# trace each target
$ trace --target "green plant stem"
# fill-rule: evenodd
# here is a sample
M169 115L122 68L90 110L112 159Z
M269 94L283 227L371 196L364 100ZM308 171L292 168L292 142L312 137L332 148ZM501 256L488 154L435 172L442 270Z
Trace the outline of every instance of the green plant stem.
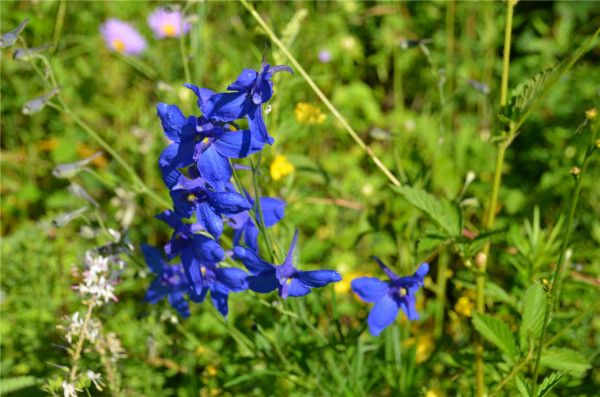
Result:
M596 148L596 143L595 143L600 122L596 121L592 128L592 139L591 144L585 155L584 161L579 173L575 176L576 180L575 187L573 191L567 220L565 226L566 230L563 234L563 238L556 267L554 271L547 296L543 323L537 351L533 375L533 390L532 395L536 396L538 388L539 367L543 349L543 342L546 336L550 315L553 310L557 295L558 286L560 283L560 275L563 271L565 256L571 234L573 221L581 188L582 177L588 167L592 154Z
M179 41L179 45L182 59L182 63L184 70L184 75L187 83L192 83L189 64L189 57L188 59L185 43L185 37L188 36L184 34L180 34ZM182 33L183 31L185 21L185 17L181 19L179 28ZM184 8L183 7L182 14L185 16L188 8L191 3L192 2L188 2Z
M434 338L438 339L441 338L443 334L444 324L444 318L446 298L447 270L447 267L449 259L449 255L447 249L442 248L438 258L438 267L436 284L437 284L436 290L437 304L435 318Z
M97 299L93 298L89 302L89 303L79 336L74 352L72 356L72 365L71 369L69 373L69 383L74 384L75 378L76 380L78 362L80 358L89 322L90 322L96 300Z
M379 169L383 172L393 185L401 187L401 183L391 172L376 155L373 151L359 136L320 89L296 59L274 33L254 8L245 0L239 0L243 6L247 9L269 37L279 48L282 52L311 88L340 123L346 131L354 140L363 151L369 156Z
M501 181L502 172L506 151L512 140L512 136L509 136L506 140L501 143L498 149L491 195L487 215L484 222L484 228L487 232L492 228L494 223L498 197ZM512 29L513 13L516 0L508 0L507 2L502 75L501 80L500 107L506 106L508 93L508 81L510 62L510 53ZM484 256L478 264L479 267L476 280L476 308L478 313L483 314L485 311L485 296L484 296L487 265L487 259L489 255L490 247L490 242L484 246L483 252ZM481 397L485 394L484 365L483 357L484 351L484 341L482 336L478 335L476 339L475 352L476 397Z
M272 248L267 229L265 224L260 201L260 197L261 195L258 180L258 175L262 152L257 153L257 159L256 164L253 164L252 169L252 174L254 194L255 217L256 222L266 246L270 256L271 262L274 263L276 262L276 258Z

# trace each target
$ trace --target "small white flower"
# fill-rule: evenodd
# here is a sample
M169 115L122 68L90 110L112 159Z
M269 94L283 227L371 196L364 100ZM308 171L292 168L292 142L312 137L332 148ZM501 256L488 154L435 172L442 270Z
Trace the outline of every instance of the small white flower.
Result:
M77 393L74 385L67 382L68 381L63 381L61 387L62 385L63 391L63 396L66 397L77 397Z
M86 374L92 383L93 383L97 390L102 391L102 386L104 386L104 384L101 379L101 375L100 373L96 373L90 370L88 370Z

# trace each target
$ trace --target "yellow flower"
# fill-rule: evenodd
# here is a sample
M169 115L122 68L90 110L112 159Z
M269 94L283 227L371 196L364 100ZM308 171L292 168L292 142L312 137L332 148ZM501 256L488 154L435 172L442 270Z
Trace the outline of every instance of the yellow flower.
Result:
M587 119L592 120L596 118L598 113L598 111L596 108L592 108L588 110L585 113Z
M456 303L454 307L454 309L457 313L466 317L471 317L474 306L473 302L469 297L465 296L461 296Z
M326 115L322 113L320 109L308 103L299 102L296 106L295 111L295 116L297 121L301 123L310 124L321 124L326 120Z
M273 161L270 166L270 175L274 180L278 180L285 176L289 175L295 171L294 165L289 162L287 158L283 155L276 155Z
M426 391L425 397L444 397L444 394L439 389L433 388Z
M212 377L216 376L218 372L217 369L214 365L210 364L208 364L205 368L205 374L206 372L207 376Z
M426 333L416 337L412 337L405 340L402 343L403 346L408 347L412 346L416 344L415 355L415 360L417 364L425 362L430 356L433 352L434 348L434 342L432 333Z
M366 276L366 274L361 272L349 272L343 275L342 280L334 284L334 289L337 294L346 294L350 292L351 286L351 281L356 278Z

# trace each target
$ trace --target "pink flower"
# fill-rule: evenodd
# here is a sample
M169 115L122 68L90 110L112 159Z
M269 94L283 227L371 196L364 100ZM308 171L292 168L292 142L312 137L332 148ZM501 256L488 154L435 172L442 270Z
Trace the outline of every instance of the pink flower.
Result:
M176 10L170 11L164 8L157 8L148 18L148 23L154 33L156 38L174 37L178 37L188 32L190 28L190 24L184 21L184 17L182 13Z
M147 45L145 40L135 28L129 24L120 20L112 18L106 21L100 28L101 33L107 45L111 50L130 55L137 55L141 53L145 50Z

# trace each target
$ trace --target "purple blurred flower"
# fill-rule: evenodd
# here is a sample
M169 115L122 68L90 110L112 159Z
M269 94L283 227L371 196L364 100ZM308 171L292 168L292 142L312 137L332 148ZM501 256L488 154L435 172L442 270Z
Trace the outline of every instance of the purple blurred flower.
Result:
M331 61L332 57L331 53L327 50L325 49L321 49L318 54L318 58L321 63L328 63Z
M108 47L112 50L129 55L138 55L146 49L146 41L134 27L127 23L114 18L106 21L100 28L103 37Z
M171 11L164 8L157 8L148 18L148 23L154 33L156 38L174 37L178 37L188 32L190 28L190 24L184 21L184 16L180 11L176 10Z

